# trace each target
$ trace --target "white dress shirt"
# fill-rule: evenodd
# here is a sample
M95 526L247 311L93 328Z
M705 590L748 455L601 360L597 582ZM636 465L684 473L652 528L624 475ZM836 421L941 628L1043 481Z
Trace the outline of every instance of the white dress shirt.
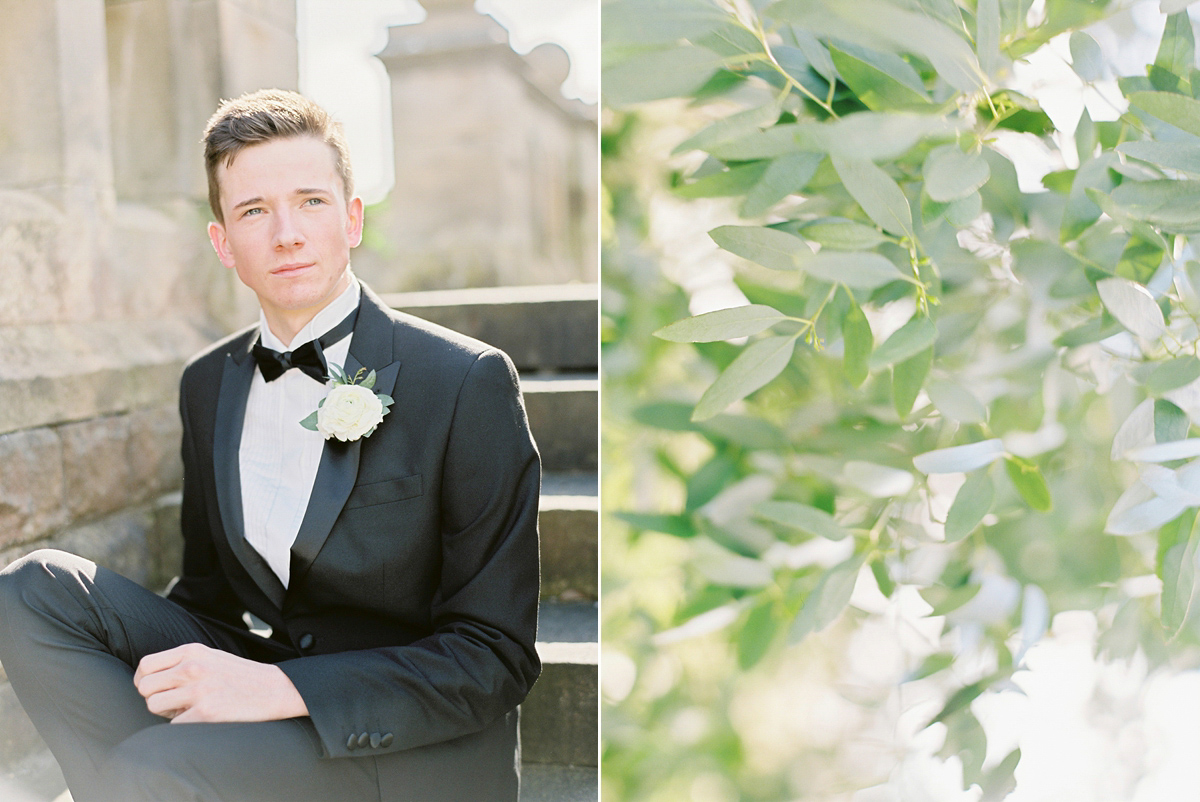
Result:
M308 505L324 445L324 436L301 426L299 422L315 411L330 389L294 367L268 384L256 367L248 396L239 451L239 462L245 538L262 555L286 588L290 578L290 550L298 533ZM260 310L260 331L263 345L283 353L319 337L337 325L358 306L361 292L356 279L348 288L299 331L290 343L283 343L271 331ZM344 367L353 334L323 350L328 363Z

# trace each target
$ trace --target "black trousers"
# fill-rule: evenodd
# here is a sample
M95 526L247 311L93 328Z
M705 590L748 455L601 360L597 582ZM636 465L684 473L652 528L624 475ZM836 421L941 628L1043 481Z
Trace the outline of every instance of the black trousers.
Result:
M75 802L284 802L379 801L380 794L374 757L321 759L319 740L308 717L269 722L172 724L149 711L131 680L141 657L188 643L200 643L253 659L233 638L180 607L114 572L64 552L41 549L0 571L0 659L18 698L60 764Z

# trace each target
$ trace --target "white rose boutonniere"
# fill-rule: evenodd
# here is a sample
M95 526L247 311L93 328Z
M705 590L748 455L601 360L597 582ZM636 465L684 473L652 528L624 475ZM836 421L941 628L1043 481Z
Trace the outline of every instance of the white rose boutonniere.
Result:
M372 391L377 377L374 370L362 378L365 368L360 369L353 377L348 377L342 368L331 364L329 370L331 377L331 391L318 405L318 409L299 423L307 429L320 432L326 439L335 438L341 441L352 441L372 434L394 402L391 397Z

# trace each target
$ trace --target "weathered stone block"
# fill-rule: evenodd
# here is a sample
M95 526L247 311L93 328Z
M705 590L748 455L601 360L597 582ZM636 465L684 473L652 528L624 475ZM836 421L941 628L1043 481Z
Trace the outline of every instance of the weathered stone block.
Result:
M154 536L154 515L151 507L143 506L71 529L50 539L46 546L69 552L91 560L147 587L154 587L155 581L151 542Z
M150 543L152 565L154 573L149 586L156 589L164 587L181 572L183 544L180 526L181 492L175 492L160 497L155 503L153 509L154 521L153 534Z
M11 687L6 681L0 684L0 765L9 765L34 752L46 747L21 705Z
M115 511L136 501L139 494L137 489L131 486L128 456L129 424L126 415L97 418L60 427L58 431L63 443L64 492L67 509L73 519L98 516Z
M46 428L0 435L0 546L29 541L64 525L68 521L64 498L63 442L55 431Z
M557 597L569 592L596 599L598 592L598 508L596 496L559 496L542 494L539 516L542 585L541 590L543 597Z
M133 411L128 416L127 458L129 469L130 492L139 498L148 498L164 491L178 488L182 481L182 465L179 453L181 433L181 425L177 409L173 404Z

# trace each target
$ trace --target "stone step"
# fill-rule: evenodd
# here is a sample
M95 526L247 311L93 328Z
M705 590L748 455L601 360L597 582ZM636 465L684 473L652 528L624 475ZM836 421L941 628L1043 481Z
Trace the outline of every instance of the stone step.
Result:
M524 763L522 767L520 802L597 802L599 797L598 778L598 769L589 767L564 766L552 764L538 764Z
M598 400L599 382L597 374L561 375L521 375L521 388L532 432L541 454L543 471L558 471L595 472L598 466Z
M597 599L598 593L598 499L596 474L563 474L549 473L543 475L539 517L541 556L541 592L543 598Z
M594 284L515 286L389 294L381 296L388 305L488 343L506 352L520 370L598 370L598 286Z
M542 673L522 706L521 731L523 764L542 763L596 768L598 760L598 608L594 602L561 603L542 602L537 647L543 664Z

